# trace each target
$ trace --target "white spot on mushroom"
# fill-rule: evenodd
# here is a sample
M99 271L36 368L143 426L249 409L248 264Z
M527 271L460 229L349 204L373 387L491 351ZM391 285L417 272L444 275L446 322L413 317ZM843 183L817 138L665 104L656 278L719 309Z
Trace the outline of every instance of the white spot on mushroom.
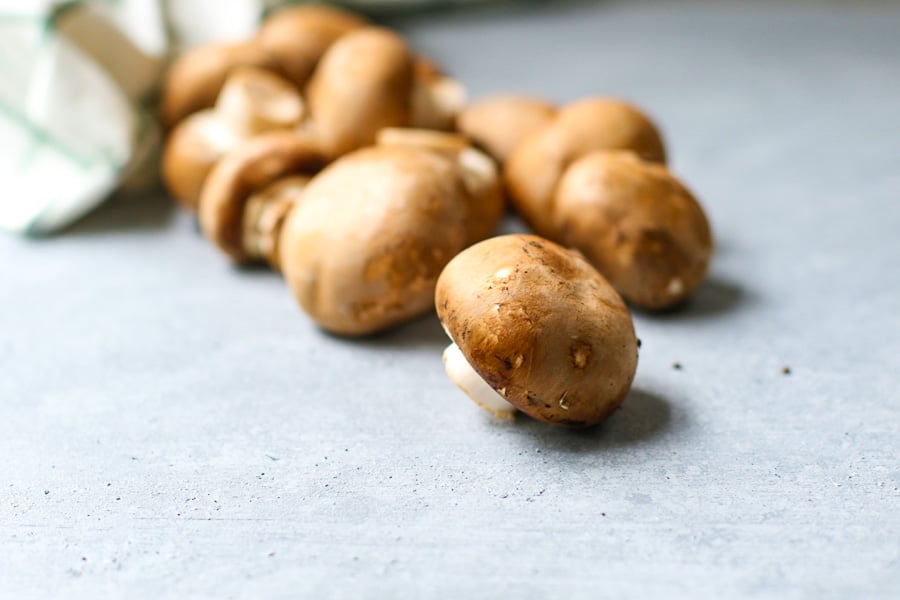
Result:
M501 388L500 393L492 388L471 366L457 345L453 343L446 348L443 354L443 360L447 374L454 383L480 407L499 419L508 420L514 417L516 410L514 406L505 400L501 394L506 392L506 388Z
M684 286L683 281L677 277L670 280L667 287L667 293L671 296L676 296L681 294L684 290Z
M558 402L559 405L562 410L568 411L569 409L569 404L567 400L567 395L568 391L565 391L560 398Z
M505 279L509 277L512 272L512 268L508 267L504 267L495 272L493 276L494 279Z

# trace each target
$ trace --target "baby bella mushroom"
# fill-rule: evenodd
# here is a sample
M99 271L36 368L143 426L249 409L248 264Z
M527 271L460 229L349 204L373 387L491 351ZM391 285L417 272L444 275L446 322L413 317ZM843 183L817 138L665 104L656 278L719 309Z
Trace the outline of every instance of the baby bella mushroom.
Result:
M496 95L471 103L460 112L457 118L457 129L467 136L479 147L483 149L502 165L520 141L552 119L557 109L551 104L539 99L517 95Z
M552 205L552 225L560 243L579 249L631 304L648 309L663 309L683 302L705 278L713 249L712 235L704 212L689 190L664 166L642 160L631 151L601 152L590 153L574 162L565 172L557 188Z
M343 335L358 336L378 332L428 311L433 306L435 281L444 266L478 234L484 235L498 223L500 209L484 210L483 215L494 214L492 225L473 224L473 212L480 202L500 202L499 179L489 158L479 153L481 161L463 157L478 152L471 148L453 149L454 140L418 144L395 137L394 141L356 151L337 160L310 181L299 204L291 210L281 235L281 266L287 282L304 311L323 329Z
M252 139L217 163L204 184L199 206L199 219L204 234L235 262L242 263L263 259L279 270L279 241L283 222L289 210L299 199L308 181L308 176L321 166L321 155L304 139L291 132L278 131L265 134Z
M254 67L269 70L277 69L276 60L253 41L234 43L212 43L196 47L182 54L174 63L167 73L163 86L161 102L161 116L166 127L171 127L192 113L213 106L226 80L232 71L240 67Z
M600 423L623 402L631 386L638 360L638 347L631 316L615 289L578 253L534 235L507 235L491 238L469 247L449 262L437 281L435 300L438 315L453 343L444 352L445 369L452 380L481 407L500 418L511 418L517 409L536 419L557 425L584 427Z
M591 98L570 104L560 109L552 119L522 140L514 149L505 164L504 177L507 189L516 209L536 232L545 237L554 238L550 207L555 189L567 167L581 156L594 151L618 149L631 150L647 160L665 163L665 152L661 136L649 118L636 108L622 101L604 98Z
M248 139L266 131L296 127L304 114L304 105L299 93L289 82L270 72L254 68L243 68L233 71L222 89L214 108L196 112L179 123L170 134L163 153L162 166L163 178L171 194L186 207L195 209L205 180L210 170L221 157Z
M454 113L464 96L461 86L439 75L430 67L417 68L417 60L405 42L395 33L379 27L365 27L348 32L328 48L305 89L311 117L309 126L325 152L331 159L374 143L377 132L386 127L416 126L417 118L430 124L445 122L452 123Z
M331 44L344 34L367 25L367 21L361 16L346 10L322 4L306 4L282 8L275 12L264 21L256 37L260 47L273 57L279 68L292 82L303 87L322 56Z

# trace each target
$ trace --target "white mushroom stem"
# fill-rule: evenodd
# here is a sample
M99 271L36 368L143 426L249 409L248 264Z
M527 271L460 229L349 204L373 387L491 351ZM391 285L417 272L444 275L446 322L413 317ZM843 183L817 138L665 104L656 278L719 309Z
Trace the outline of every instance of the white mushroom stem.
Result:
M516 410L514 406L507 401L488 384L472 367L456 344L452 343L445 350L443 354L443 360L446 372L452 381L481 408L491 413L498 419L509 420L514 417Z
M466 89L461 83L448 77L436 76L437 77L419 78L414 84L412 98L412 111L411 126L429 129L448 129L452 127L455 117L465 105L467 98Z
M281 80L276 76L263 71L246 68L235 72L226 82L216 102L215 111L226 122L242 135L249 137L266 131L289 128L299 123L304 113L304 103L299 94L286 82Z
M301 194L309 179L305 176L290 176L275 182L249 198L244 208L242 244L247 256L254 259L264 259L276 270L280 270L278 247L281 228L288 213Z

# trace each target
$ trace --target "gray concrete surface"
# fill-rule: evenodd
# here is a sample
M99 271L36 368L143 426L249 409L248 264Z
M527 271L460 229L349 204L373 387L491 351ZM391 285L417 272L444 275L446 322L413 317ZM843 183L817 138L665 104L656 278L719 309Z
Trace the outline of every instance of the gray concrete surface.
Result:
M380 338L355 343L321 334L303 317L275 274L231 268L159 194L113 202L56 239L0 238L0 598L358 597L401 598L900 598L900 5L881 3L726 4L633 2L490 8L419 15L394 21L422 48L441 58L478 96L501 87L540 93L562 101L597 92L624 95L647 107L665 128L675 169L702 197L718 236L718 252L710 280L685 311L635 317L643 346L635 388L622 410L597 430L569 433L520 418L514 425L491 423L444 377L439 353L446 342L435 319L424 319Z

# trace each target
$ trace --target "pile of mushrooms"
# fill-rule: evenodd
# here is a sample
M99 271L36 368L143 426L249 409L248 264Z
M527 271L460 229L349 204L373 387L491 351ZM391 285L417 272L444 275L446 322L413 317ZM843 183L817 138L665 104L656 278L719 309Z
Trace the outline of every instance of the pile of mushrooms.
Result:
M318 4L283 8L265 21L253 40L192 48L170 68L162 98L162 118L169 131L163 158L163 178L171 194L187 209L196 211L203 233L235 263L262 261L281 272L301 307L324 330L344 336L373 335L435 310L452 342L443 355L448 376L478 405L503 420L521 411L536 419L570 428L599 424L625 400L637 369L638 343L627 304L646 310L666 309L683 303L705 278L712 253L712 237L705 214L693 195L665 166L666 151L659 130L639 108L613 98L590 98L559 107L538 98L510 95L495 96L467 105L464 87L414 51L397 34L344 10ZM493 236L509 204L538 235Z

